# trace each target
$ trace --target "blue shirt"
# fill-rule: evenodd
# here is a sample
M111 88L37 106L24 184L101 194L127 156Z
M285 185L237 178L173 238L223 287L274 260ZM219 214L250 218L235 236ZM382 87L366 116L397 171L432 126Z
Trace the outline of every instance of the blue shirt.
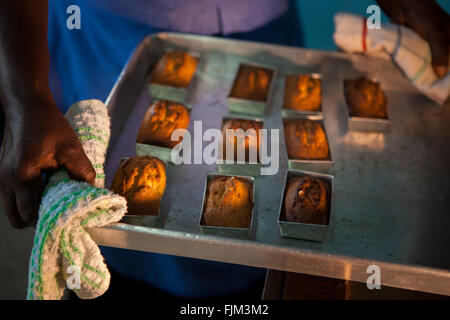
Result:
M287 0L169 0L49 0L49 24L48 37L51 60L50 84L57 103L63 112L73 103L80 100L96 98L104 101L112 88L134 47L148 34L163 31L176 31L220 35L250 40L274 42L285 44L299 44L298 25L291 14L294 10L285 13L288 5ZM243 266L114 248L102 247L102 252L109 267L122 274L148 283L172 294L188 297L202 297L223 295L243 290L256 280L264 276L265 270ZM81 30L70 30L66 28L67 7L73 4L79 5L81 12Z

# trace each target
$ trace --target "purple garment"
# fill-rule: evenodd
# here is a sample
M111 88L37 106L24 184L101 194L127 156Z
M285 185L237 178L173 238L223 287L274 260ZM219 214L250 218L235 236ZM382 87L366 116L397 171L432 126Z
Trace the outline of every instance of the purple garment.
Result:
M123 16L148 25L151 27L187 33L193 33L210 35L215 34L220 34L224 35L232 33L245 32L255 29L282 15L288 8L288 0L169 0L94 0L95 5L119 15Z

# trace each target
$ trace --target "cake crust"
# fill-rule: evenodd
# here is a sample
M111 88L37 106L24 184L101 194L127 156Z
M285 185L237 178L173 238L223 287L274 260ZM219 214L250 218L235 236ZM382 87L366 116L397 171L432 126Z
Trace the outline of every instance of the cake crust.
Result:
M198 59L186 52L177 50L173 50L164 54L158 61L152 73L150 83L152 83L176 87L187 88L192 80L192 79L197 67Z
M288 75L285 79L285 85L284 102L283 107L287 109L303 111L321 111L322 95L322 88L320 79L318 79L310 75Z
M226 130L233 130L241 129L245 132L252 129L255 131L254 134L246 135L243 143L238 144L238 137L233 137L234 152L234 156L230 154L229 158L237 162L237 151L238 147L245 149L245 160L246 162L250 161L250 151L253 147L257 153L256 161L259 161L259 151L261 140L260 133L261 135L262 122L243 119L229 119L223 122L222 129L223 151L223 158L228 159L226 151L226 145L227 139L226 134ZM241 142L240 138L239 142Z
M270 82L273 74L273 71L269 69L244 64L240 66L236 79L230 94L230 97L240 98L242 99L258 101L267 101Z
M370 80L364 77L352 80L344 80L344 92L350 116L360 117L379 118L387 119L387 99L379 83Z
M165 163L154 157L145 156L131 158L126 160L121 163L114 177L111 189L114 192L125 197L127 201L128 209L127 215L157 215L159 212L160 204L166 185Z
M329 220L330 198L330 187L328 182L322 179L307 177L292 177L287 184L287 189L285 197L284 210L284 219L289 222L294 222L314 224L327 225Z
M182 141L182 137L178 140L172 142L171 137L172 133L177 129L188 129L190 118L187 108L181 104L168 101L158 101L150 106L145 115L138 133L137 142L140 143L160 146L168 148L172 148L180 142Z
M308 119L290 119L285 121L284 127L285 131L286 147L289 159L321 160L330 159L330 154L328 142L325 132L320 122Z
M209 182L206 193L204 210L202 220L202 225L211 226L215 226L235 228L250 228L251 218L253 206L253 194L252 185L248 181L235 177L219 177Z

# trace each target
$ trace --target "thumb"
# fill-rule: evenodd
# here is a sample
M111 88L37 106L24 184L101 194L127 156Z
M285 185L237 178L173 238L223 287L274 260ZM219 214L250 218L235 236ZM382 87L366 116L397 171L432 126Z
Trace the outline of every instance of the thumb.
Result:
M95 170L92 165L90 161L84 152L78 140L75 140L72 146L59 151L57 155L57 160L59 164L65 167L68 172L70 177L75 180L81 181L85 181L89 183L93 184L95 180L96 174Z
M448 73L449 51L449 42L445 34L441 33L433 33L427 37L428 42L430 46L432 59L432 66L437 77L440 78L444 77Z

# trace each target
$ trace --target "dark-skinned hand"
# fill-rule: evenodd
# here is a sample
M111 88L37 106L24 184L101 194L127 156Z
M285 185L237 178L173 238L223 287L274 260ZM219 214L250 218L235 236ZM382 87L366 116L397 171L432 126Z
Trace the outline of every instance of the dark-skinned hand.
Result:
M47 42L48 8L48 0L23 0L19 1L0 1L0 106L6 119L0 150L0 189L4 210L12 226L18 228L35 225L44 184L42 173L60 168L65 168L73 179L93 182L95 178L95 171L84 152L71 126L56 106L49 84L50 55Z
M66 169L72 178L93 183L95 176L95 171L83 150L71 126L55 105L50 101L36 99L22 102L29 105L28 112L15 114L6 118L3 139L0 150L0 188L5 212L12 226L16 228L22 228L36 224L40 200L44 185L42 175L43 171L54 170L61 166ZM20 110L20 106L8 107L11 109Z
M447 73L448 69L450 38L450 16L439 5L436 1L432 0L377 0L378 4L390 19L394 23L406 26L418 33L422 38L428 42L431 49L432 59L432 65L436 75L440 78L444 77Z

